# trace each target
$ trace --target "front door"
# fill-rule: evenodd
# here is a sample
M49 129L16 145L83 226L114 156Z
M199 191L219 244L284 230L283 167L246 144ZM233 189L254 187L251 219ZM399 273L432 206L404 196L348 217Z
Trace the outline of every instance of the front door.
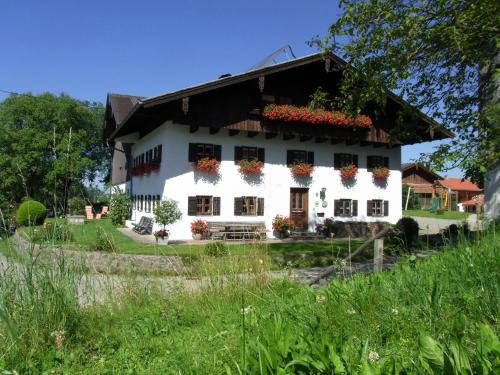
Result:
M302 229L306 230L308 227L308 188L290 188L290 217L293 222L296 229Z

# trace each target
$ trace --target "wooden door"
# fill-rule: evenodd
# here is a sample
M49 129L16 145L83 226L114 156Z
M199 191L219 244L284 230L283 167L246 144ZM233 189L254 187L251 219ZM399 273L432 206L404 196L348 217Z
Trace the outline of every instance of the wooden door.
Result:
M290 217L293 222L296 229L308 229L308 188L290 188Z

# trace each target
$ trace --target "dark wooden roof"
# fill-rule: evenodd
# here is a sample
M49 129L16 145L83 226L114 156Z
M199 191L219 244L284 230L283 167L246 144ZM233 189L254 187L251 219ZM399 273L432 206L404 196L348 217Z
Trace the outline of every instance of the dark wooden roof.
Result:
M418 163L406 163L402 165L401 171L403 174L407 174L412 173L412 169L416 171L421 170L423 171L434 178L431 182L435 180L443 180L443 177L439 175L435 172L422 164Z
M294 104L300 103L305 106L304 98L311 94L311 84L330 85L330 91L338 90L338 84L342 78L341 70L346 66L345 61L332 54L317 53L309 56L227 77L158 96L146 98L113 94L109 94L106 113L113 116L106 116L105 138L109 140L137 131L143 136L169 119L177 123L188 125L193 129L202 126L228 129L234 131L261 132L270 135L283 133L292 133L305 137L309 136L321 138L323 135L332 139L353 140L360 142L372 142L386 144L410 144L451 137L452 133L422 113L418 112L418 128L408 128L408 134L405 139L389 140L390 125L396 121L395 114L405 103L402 99L389 92L385 114L380 117L369 131L356 131L334 127L300 124L283 124L267 121L262 117L262 103L256 103L255 97L260 96L257 83L260 77L265 77L266 89L262 94L267 94L267 88L271 87L282 96L288 96L288 92L299 91L304 97L295 97ZM190 111L187 115L181 112L183 98L189 98ZM326 58L334 69L327 73L325 69ZM433 134L428 131L432 126Z

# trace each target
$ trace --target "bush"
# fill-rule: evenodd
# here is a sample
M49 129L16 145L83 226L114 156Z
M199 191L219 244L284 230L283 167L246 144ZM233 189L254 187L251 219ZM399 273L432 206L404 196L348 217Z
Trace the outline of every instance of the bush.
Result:
M96 243L95 250L98 251L111 252L115 252L117 251L116 244L113 237L106 232L102 227L98 226L97 225L96 232L97 230L96 237Z
M218 241L217 242L213 242L206 244L204 250L205 250L205 254L210 256L219 257L225 256L229 254L228 248L226 244L222 242Z
M124 226L125 222L129 216L131 208L131 202L128 194L122 193L120 189L116 188L114 192L111 196L110 203L110 208L109 215L113 224L117 226Z
M16 219L18 224L22 226L37 225L42 225L46 217L47 211L46 207L41 203L37 201L33 200L27 200L21 204L17 212Z
M406 250L410 250L414 244L418 239L419 230L419 226L417 222L413 218L409 217L403 217L397 222L395 226L399 233L398 233L397 237L400 238Z
M169 200L161 201L153 210L154 217L157 224L162 224L164 230L167 225L172 224L182 218L182 214L178 207L178 205L176 201L168 199Z
M85 214L85 208L86 202L83 198L79 197L73 197L68 200L68 210L70 215L81 215Z

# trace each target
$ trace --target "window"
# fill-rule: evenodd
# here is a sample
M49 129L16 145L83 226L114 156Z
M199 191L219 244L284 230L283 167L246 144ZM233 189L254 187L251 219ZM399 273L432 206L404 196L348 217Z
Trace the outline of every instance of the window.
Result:
M294 164L303 163L314 165L314 152L310 152L301 150L287 150L287 165L290 166Z
M358 204L357 200L345 199L334 200L334 214L335 216L346 217L354 217L358 215Z
M208 144L198 143L189 143L189 153L188 162L196 162L203 158L214 158L219 161L221 161L221 146L219 145Z
M367 159L367 167L368 171L372 170L374 168L380 167L384 167L389 168L389 159L388 157L378 156L368 156Z
M220 216L220 197L206 196L193 196L188 198L188 216Z
M264 198L260 198L252 196L246 196L242 197L234 197L234 216L264 216Z
M241 160L254 160L264 162L265 156L265 152L264 148L253 147L243 146L235 146L235 154L234 159L236 164Z
M334 165L335 169L340 169L345 166L347 166L353 164L357 166L358 164L358 155L353 154L339 153L335 153L334 156Z
M388 216L389 214L389 201L379 200L381 199L378 199L374 200L368 200L367 203L367 216L377 216L379 217L384 216Z

